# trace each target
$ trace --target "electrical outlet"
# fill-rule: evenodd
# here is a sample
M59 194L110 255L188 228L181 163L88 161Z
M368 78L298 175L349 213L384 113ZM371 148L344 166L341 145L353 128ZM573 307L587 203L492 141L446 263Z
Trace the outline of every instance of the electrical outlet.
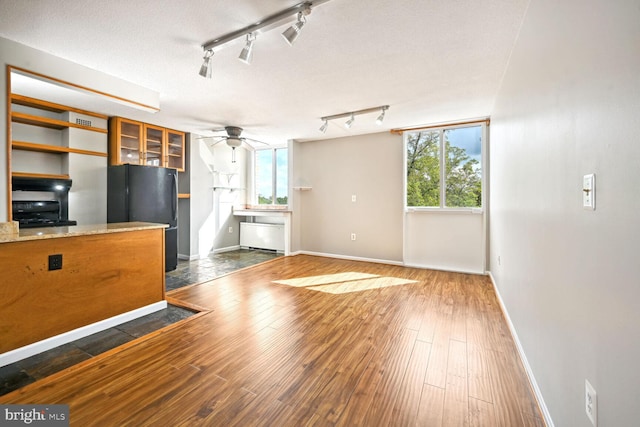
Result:
M354 241L356 240L356 235L355 233L351 233L351 240Z
M62 254L55 254L53 255L49 255L48 260L48 269L49 271L54 270L58 270L62 269Z
M591 384L585 378L585 410L587 415L594 427L597 427L597 395L595 390Z
M228 228L228 233L231 233L229 234L233 233L233 227L231 226L229 227Z
M351 200L352 202L356 202L357 198L357 197L355 194L351 196Z

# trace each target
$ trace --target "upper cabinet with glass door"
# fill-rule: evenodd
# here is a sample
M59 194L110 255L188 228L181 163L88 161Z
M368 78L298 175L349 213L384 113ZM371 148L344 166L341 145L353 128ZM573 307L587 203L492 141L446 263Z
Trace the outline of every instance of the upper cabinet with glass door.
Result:
M129 163L143 165L173 168L184 172L184 159L185 133L168 129L161 127L118 117L113 117L110 122L109 136L110 142L110 165L116 165Z
M143 157L144 159L142 163L149 166L164 166L165 164L164 158L165 158L165 128L144 124L144 142Z
M109 153L111 165L126 164L142 164L143 154L143 147L142 143L143 131L143 124L141 123L117 117L110 120L109 133Z
M167 129L166 132L167 139L166 154L166 165L167 167L176 169L180 171L184 171L184 158L185 138L185 134L186 133Z

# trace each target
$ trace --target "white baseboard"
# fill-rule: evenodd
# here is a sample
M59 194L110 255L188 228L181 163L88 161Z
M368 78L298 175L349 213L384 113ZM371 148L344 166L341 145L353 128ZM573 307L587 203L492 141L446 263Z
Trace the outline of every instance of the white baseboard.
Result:
M426 265L420 264L404 263L403 265L407 267L433 270L449 272L470 274L483 275L487 273L481 270L475 271L477 270L457 269L453 268L434 265Z
M514 326L511 320L507 309L504 303L492 273L489 271L488 273L499 301L500 306L505 316L509 328L517 348L519 354L526 371L528 377L533 389L548 427L554 427L554 424L541 392L535 378L534 374L528 361Z
M210 252L214 254L215 254L233 251L241 249L240 245L236 245L228 247L215 249L214 249Z
M346 260L361 261L368 262L386 264L403 266L403 262L397 261L386 260L367 258L342 255L323 253L314 252L308 251L298 251L294 254L302 254L332 258L342 259Z
M178 254L178 259L183 260L191 261L196 260L200 258L199 255L192 255Z
M59 346L85 337L146 315L163 309L167 307L167 301L160 301L98 322L75 329L31 344L0 354L0 367L13 363Z

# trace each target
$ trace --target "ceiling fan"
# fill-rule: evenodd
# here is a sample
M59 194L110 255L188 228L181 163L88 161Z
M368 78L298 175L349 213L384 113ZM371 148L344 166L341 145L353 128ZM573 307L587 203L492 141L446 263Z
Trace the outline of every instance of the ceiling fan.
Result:
M228 146L232 148L232 163L236 163L235 154L235 148L241 147L253 152L256 148L248 142L268 145L268 143L250 138L242 137L241 136L243 129L236 126L226 126L221 128L213 129L212 132L220 132L225 131L226 135L207 137L203 137L203 139L208 138L213 138L214 142L208 146L212 147L224 140Z

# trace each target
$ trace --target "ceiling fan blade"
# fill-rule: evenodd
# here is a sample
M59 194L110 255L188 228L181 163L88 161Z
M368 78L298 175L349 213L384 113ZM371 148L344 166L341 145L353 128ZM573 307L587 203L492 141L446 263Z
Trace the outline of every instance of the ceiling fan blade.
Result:
M212 138L210 139L218 138L217 141L211 142L213 143L208 143L209 147L212 147L220 143L221 142L226 141L226 138L224 137L204 137L207 138Z
M247 150L252 152L255 151L255 148L248 143L247 143L245 139L243 138L241 146Z
M243 138L246 140L258 143L265 145L269 145L269 143L262 141L251 138Z

